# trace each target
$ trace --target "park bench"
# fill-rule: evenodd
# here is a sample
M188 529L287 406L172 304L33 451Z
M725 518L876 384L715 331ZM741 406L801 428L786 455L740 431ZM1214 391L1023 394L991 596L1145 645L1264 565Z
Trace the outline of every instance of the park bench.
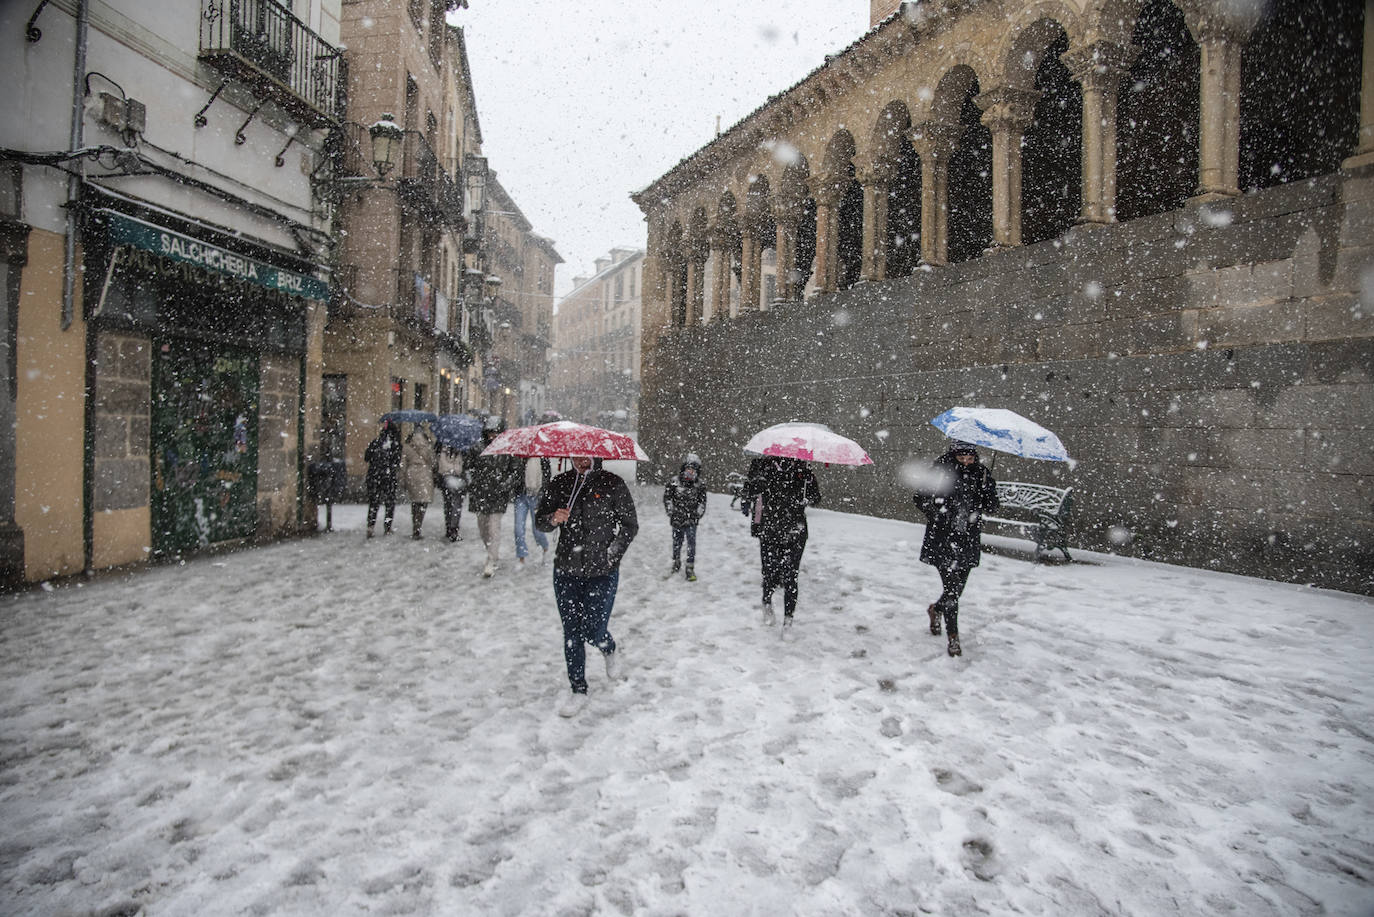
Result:
M1037 561L1056 549L1062 551L1066 561L1071 560L1067 547L1066 531L1068 515L1071 507L1073 488L1061 488L1036 484L1003 481L996 484L1000 505L998 512L1012 515L983 515L983 521L1030 531L1035 541Z

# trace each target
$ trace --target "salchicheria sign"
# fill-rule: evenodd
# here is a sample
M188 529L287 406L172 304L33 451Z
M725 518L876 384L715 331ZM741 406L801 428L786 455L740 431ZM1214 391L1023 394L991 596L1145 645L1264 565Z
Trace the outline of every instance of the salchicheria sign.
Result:
M104 215L107 221L109 240L116 245L127 245L173 261L188 264L286 294L316 300L328 300L328 286L318 279L284 269L113 211L106 211Z

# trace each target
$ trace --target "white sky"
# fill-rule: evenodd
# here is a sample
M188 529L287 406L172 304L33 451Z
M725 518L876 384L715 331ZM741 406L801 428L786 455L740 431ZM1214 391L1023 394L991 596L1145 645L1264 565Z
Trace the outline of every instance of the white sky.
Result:
M471 7L450 17L465 30L486 154L502 182L539 234L553 238L565 262L557 272L556 293L567 294L574 276L592 274L594 259L616 246L640 248L646 243L642 214L628 197L713 138L718 114L724 130L862 35L868 26L869 0L471 0Z

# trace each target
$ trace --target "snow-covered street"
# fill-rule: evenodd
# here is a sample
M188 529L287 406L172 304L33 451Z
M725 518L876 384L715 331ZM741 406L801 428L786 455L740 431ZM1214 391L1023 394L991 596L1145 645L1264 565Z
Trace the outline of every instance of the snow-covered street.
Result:
M760 624L757 545L725 497L713 494L701 532L696 584L668 578L669 533L656 488L635 488L642 528L625 561L612 627L627 662L626 680L609 686L596 653L589 653L590 706L572 721L554 714L566 683L549 567L514 570L508 513L502 570L485 581L474 518L464 514L462 543L447 544L437 503L419 543L403 535L364 541L361 506L335 507L335 533L19 595L0 601L0 912L7 914L514 914L1371 915L1374 900L1374 599L1086 553L1065 567L988 554L972 576L960 616L965 656L952 660L926 628L925 607L940 590L933 570L918 563L920 525L812 510L794 642Z

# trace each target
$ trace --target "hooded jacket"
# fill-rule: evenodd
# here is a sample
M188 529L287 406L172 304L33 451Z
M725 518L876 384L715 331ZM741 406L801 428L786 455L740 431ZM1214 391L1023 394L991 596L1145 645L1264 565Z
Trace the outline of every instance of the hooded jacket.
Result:
M699 462L689 461L683 463L677 477L665 485L663 501L672 528L685 528L697 525L706 510L707 492L701 479ZM684 474L690 467L696 471L696 475L692 481L684 480Z
M936 492L915 493L913 500L928 519L920 556L922 562L947 570L972 568L980 564L982 515L996 510L999 505L995 482L988 468L979 461L966 465L959 463L952 449L936 459L932 467L949 484Z
M465 457L464 466L469 471L468 505L471 512L488 515L498 515L505 512L523 471L523 465L517 457L506 455L481 455L482 451L494 436L494 431L484 431L483 441Z
M555 571L586 578L605 576L615 571L638 530L637 515L633 499L624 481L613 473L594 467L582 476L574 469L555 476L543 491L535 516L535 527L544 533L560 529L550 519L557 509L568 506L571 514L561 527L554 556Z

